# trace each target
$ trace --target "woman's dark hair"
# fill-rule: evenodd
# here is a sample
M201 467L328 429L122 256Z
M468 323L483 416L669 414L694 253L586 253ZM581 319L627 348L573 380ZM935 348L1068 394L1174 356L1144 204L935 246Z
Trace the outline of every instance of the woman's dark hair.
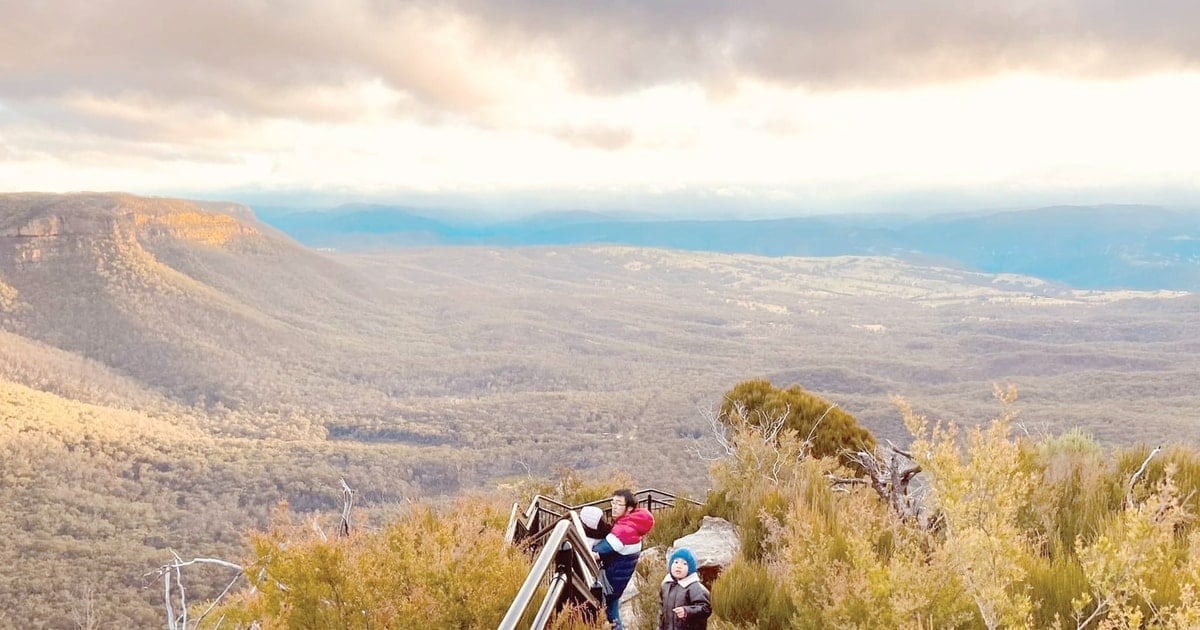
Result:
M626 506L630 511L638 506L638 501L632 491L623 488L617 490L612 493L612 497L621 497L624 501Z

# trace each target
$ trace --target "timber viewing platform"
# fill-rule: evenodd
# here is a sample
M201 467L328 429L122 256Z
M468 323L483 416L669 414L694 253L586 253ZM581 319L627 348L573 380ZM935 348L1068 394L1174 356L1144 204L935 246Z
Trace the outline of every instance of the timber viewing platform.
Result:
M522 512L518 503L514 503L505 535L505 544L521 545L535 558L534 565L499 626L499 630L514 630L533 604L535 596L543 583L548 586L530 626L530 630L540 630L546 627L552 616L568 605L581 606L593 615L605 609L599 582L600 568L585 540L584 529L579 512L583 507L594 506L603 510L608 517L611 513L608 497L574 506L538 494ZM653 512L674 507L681 501L700 505L695 500L678 497L674 494L651 488L634 492L638 505Z

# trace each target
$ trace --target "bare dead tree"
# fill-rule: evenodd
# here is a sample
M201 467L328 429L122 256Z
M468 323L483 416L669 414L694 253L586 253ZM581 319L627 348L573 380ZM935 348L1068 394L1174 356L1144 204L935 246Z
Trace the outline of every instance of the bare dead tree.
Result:
M913 493L910 489L911 482L922 470L910 453L900 449L889 441L886 449L879 448L872 452L865 451L843 452L844 460L854 464L864 473L865 477L842 477L831 473L827 475L835 489L845 489L851 486L862 485L871 487L893 512L906 521L915 521L920 519L924 493Z
M823 420L827 417L830 412L838 406L837 403L832 403L814 423L806 439L806 443L812 445L816 432Z
M1151 460L1162 451L1163 447L1159 445L1152 450L1136 472L1132 475L1127 486L1126 499L1126 503L1132 503L1132 492L1133 488L1138 481L1144 474Z
M168 630L186 630L190 627L195 628L211 612L242 576L243 568L235 563L213 558L196 558L185 561L172 550L173 561L164 565L157 570L146 575L156 575L163 580L163 591ZM182 574L183 568L197 564L209 564L234 569L237 573L221 593L210 604L203 613L193 620L189 620L188 604ZM177 603L179 610L178 616L174 611Z
M735 449L731 440L730 429L720 418L720 414L713 407L699 407L700 415L708 422L711 436L715 446L704 450L698 445L689 445L688 450L694 455L706 461L715 461L733 454Z
M354 500L355 491L351 489L344 479L340 479L342 488L343 504L339 532L342 537L349 537L351 530L351 512Z
M779 435L785 425L790 408L786 408L774 417L761 411L751 414L742 402L736 400L731 414L724 418L712 407L700 408L700 413L708 422L711 435L716 447L703 451L697 446L690 447L690 451L697 456L710 462L735 454L736 449L734 434L738 428L750 428L764 443L772 443L778 440Z
M531 480L535 477L532 474L531 469L528 463L523 460L515 460L515 462L523 467L526 473L526 478Z
M805 458L811 451L816 424L808 437L798 443L798 450L784 449L781 444L781 436L790 413L790 407L786 407L774 415L760 410L751 413L741 401L735 401L731 413L724 417L712 408L701 408L700 412L710 425L712 441L706 451L695 445L688 448L691 453L702 459L713 461L735 456L739 451L738 446L739 440L750 440L754 447L740 451L753 458L753 468L772 481L777 483L784 466L789 462ZM837 405L832 405L817 421L818 426L828 412Z
M96 609L96 595L94 585L89 582L81 587L82 591L63 592L70 603L70 610L71 616L77 630L95 630L100 627L99 613ZM0 612L0 622L6 616Z

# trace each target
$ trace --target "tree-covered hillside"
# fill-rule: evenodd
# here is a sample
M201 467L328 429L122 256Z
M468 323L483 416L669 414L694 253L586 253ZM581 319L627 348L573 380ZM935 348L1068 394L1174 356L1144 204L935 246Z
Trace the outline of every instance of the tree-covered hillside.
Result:
M74 627L74 615L91 606L102 627L151 627L161 624L160 592L149 583L145 573L171 560L171 551L230 557L244 544L247 531L265 526L270 512L283 501L302 514L335 508L340 502L340 479L347 478L367 489L372 513L418 496L449 494L472 482L462 471L471 469L470 453L446 448L419 448L403 445L216 437L194 427L187 418L75 402L0 380L0 512L0 563L9 568L0 584L0 620L20 615L38 627ZM214 596L222 576L212 575L193 580L194 597Z

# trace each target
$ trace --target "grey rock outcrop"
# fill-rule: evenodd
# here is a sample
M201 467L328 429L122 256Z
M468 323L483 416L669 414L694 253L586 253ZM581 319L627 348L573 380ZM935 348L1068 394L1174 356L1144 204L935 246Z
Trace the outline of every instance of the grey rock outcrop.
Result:
M727 521L717 517L705 516L699 529L695 532L677 539L672 545L668 553L682 547L689 549L696 558L698 571L704 581L708 583L731 565L740 552L741 546L735 527Z

